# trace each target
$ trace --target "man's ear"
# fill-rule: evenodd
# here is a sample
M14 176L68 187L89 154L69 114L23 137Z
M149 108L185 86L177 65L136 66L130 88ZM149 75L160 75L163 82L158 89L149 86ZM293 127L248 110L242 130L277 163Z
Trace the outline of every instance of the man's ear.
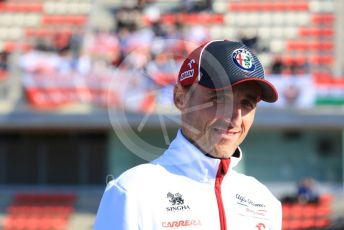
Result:
M186 102L186 89L183 88L180 84L176 84L174 88L173 97L175 106L181 111L182 111L185 106Z

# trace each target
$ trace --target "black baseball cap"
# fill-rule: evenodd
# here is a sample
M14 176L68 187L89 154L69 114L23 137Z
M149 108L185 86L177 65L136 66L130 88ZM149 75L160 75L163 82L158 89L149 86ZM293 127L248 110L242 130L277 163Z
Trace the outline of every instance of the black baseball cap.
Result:
M257 83L260 88L262 93L260 99L271 103L277 101L278 97L278 94L274 86L263 77L265 77L264 70L261 63L255 54L246 46L240 42L224 40L214 40L204 44L192 51L184 61L180 69L178 77L178 82L183 86L188 86L197 83L207 88L217 90L226 88L229 86L234 86L248 81Z

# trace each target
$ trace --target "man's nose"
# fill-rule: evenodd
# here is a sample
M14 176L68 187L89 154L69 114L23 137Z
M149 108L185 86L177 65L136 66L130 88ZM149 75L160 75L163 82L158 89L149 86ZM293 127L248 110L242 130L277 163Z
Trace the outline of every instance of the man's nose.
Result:
M240 105L235 105L234 107L233 105L232 121L233 126L239 126L241 125L242 117L242 110Z
M231 124L233 125L231 126L236 126L241 123L242 115L241 107L239 105L231 104L233 105L229 105L225 106L221 109L220 116L223 120Z

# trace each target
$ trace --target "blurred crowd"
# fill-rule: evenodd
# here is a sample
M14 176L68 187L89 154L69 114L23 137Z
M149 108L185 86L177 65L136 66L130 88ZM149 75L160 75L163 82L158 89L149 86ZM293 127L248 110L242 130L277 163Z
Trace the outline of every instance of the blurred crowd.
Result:
M93 78L103 74L107 76L111 75L118 80L115 86L120 95L120 99L125 96L139 92L144 93L162 86L168 86L175 82L179 67L188 53L196 47L210 39L209 31L206 27L197 25L186 25L180 21L170 24L162 24L159 17L152 13L143 15L142 11L136 8L119 8L113 14L115 25L112 30L103 30L97 29L87 34L80 30L73 34L57 34L53 37L36 40L34 47L27 47L23 50L18 63L24 77L31 80L24 80L24 84L30 82L30 87L43 85L46 83L34 81L36 79L50 79L59 77L65 80L75 75L81 85L92 81L80 82L80 76L85 78ZM124 83L127 87L124 93Z
M306 177L301 179L297 185L296 191L294 194L285 196L286 197L282 198L282 203L290 203L309 204L318 204L319 202L319 193L317 190L316 183L314 179L310 177Z
M158 18L150 17L146 18L146 23L142 22L142 14L139 9L121 8L114 13L115 29L108 31L95 30L91 33L85 34L81 32L76 34L57 34L53 39L37 40L34 48L27 48L24 52L20 61L22 70L29 72L49 73L54 72L66 74L72 72L83 74L104 68L141 69L152 75L159 75L159 73L170 74L175 74L178 64L185 56L188 52L196 46L210 39L209 33L207 28L202 26L186 26L181 22L177 22L173 24L163 25Z
M8 71L8 54L9 56L8 52L4 51L1 51L0 54L0 80L6 78Z
M162 17L163 12L151 7L145 7L154 0L139 0L135 8L127 7L108 9L112 16L113 27L109 29L93 28L87 30L82 27L68 32L58 31L50 36L41 37L31 41L32 46L24 47L17 63L24 77L41 76L52 76L56 78L67 79L77 76L79 82L80 77L87 78L104 75L118 79L121 84L117 84L115 91L124 92L124 84L127 91L144 93L162 87L169 87L175 83L181 63L190 51L212 38L210 33L210 29L207 25L186 23L182 17L178 17L167 23ZM309 66L307 62L296 60L287 60L277 55L272 61L271 68L265 72L275 75L285 74L290 75L303 75L309 73ZM191 12L212 11L211 1L197 1L183 0L178 7L169 9L169 13ZM244 30L239 33L238 39L257 53L269 53L269 49L261 41L257 34L246 34ZM5 51L0 53L0 78L7 75L9 54ZM286 91L286 98L292 98L292 101L300 97L295 88L289 87ZM167 95L170 99L158 99L165 102L171 103L171 95ZM44 85L37 82L36 80L35 85ZM166 91L162 93L166 96Z

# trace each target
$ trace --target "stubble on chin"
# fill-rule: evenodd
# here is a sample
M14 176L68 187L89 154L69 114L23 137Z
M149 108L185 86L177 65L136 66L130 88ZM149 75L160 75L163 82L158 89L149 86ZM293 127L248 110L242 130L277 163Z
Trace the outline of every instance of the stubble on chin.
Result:
M236 149L232 150L233 149L228 147L222 146L215 146L213 149L212 156L219 158L230 158L233 154L235 150Z

